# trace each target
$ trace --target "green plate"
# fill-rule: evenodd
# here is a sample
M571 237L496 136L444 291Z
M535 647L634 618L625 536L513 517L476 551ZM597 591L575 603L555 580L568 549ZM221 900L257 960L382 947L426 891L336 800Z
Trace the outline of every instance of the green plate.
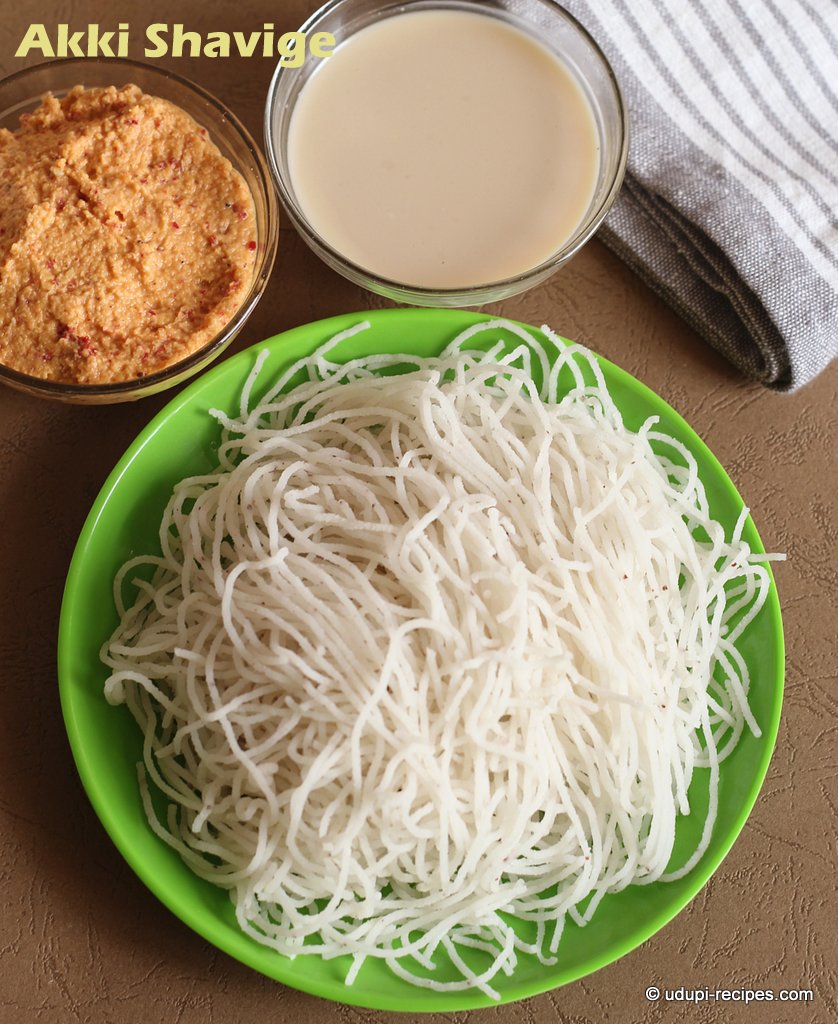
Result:
M391 310L342 316L293 329L224 362L192 384L157 415L125 453L103 487L82 530L69 572L62 609L58 646L60 692L66 726L80 776L94 808L122 855L152 892L183 921L217 947L263 974L300 990L345 1003L384 1010L449 1011L492 1005L492 1000L478 990L440 993L414 987L392 975L380 962L367 961L351 988L343 983L348 958L326 961L308 955L292 961L246 937L237 927L228 894L193 875L174 852L151 833L141 805L135 766L141 758L141 737L126 707L110 707L101 693L106 675L98 651L116 624L111 585L117 569L130 555L160 551L156 528L173 485L184 477L211 469L220 428L206 412L210 407L234 412L257 350L271 350L260 380L262 389L286 366L361 319L370 319L371 329L345 343L335 354L348 358L374 352L436 354L463 329L488 316L460 311ZM693 872L678 881L628 889L605 898L585 929L567 922L556 966L545 967L532 956L521 955L513 977L498 976L493 982L505 1002L524 998L585 976L632 950L664 926L698 893L729 850L753 806L768 765L779 724L784 666L782 624L774 580L768 601L738 642L751 674L751 707L763 734L758 740L746 731L731 756L722 764L717 825L708 850ZM610 390L628 425L635 429L651 414L659 415L662 428L686 444L696 457L713 515L731 531L744 503L720 464L683 419L644 385L606 360L599 360ZM698 793L707 784L699 770L691 792L692 814L679 820L674 863L683 863L698 841L707 803ZM756 552L765 550L750 519L743 534Z

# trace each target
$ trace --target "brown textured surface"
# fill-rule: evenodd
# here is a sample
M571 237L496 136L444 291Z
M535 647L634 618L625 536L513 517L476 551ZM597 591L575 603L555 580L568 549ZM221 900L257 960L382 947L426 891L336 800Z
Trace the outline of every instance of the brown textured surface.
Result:
M795 397L776 396L744 382L596 242L546 286L497 306L497 311L534 323L548 322L563 333L591 345L645 381L683 413L724 463L750 506L768 549L788 551L789 561L777 570L788 648L787 691L778 748L752 818L718 873L691 906L649 943L589 978L521 1004L429 1018L463 1024L481 1021L580 1024L656 1022L825 1024L838 1018L835 952L835 709L838 523L835 516L838 364ZM378 1024L407 1017L333 1006L270 982L209 947L149 895L111 846L80 789L67 744L58 704L54 648L64 576L78 532L98 489L122 450L172 393L127 406L93 409L51 405L4 389L0 401L0 855L0 1024L249 1024L259 1022ZM5 5L0 23L0 71L5 74L23 65L12 54L30 22L100 22L104 28L129 19L136 57L145 23L182 21L188 28L253 30L269 19L290 30L313 5L249 0L142 4L142 19L128 2L23 2ZM236 350L288 327L328 315L382 304L326 270L288 228L282 232L279 257L269 292L235 345ZM270 60L174 60L171 66L208 86L259 134ZM647 1003L643 991L647 985L699 987L812 988L812 1002L765 1005Z

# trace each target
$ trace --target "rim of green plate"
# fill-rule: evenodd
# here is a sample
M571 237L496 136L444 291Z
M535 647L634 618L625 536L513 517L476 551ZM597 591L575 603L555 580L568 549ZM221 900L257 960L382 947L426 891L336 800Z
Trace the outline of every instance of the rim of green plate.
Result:
M769 596L761 613L769 615L777 677L769 682L774 692L771 717L762 730L760 753L749 788L733 818L727 822L713 852L709 850L688 876L690 884L684 894L627 936L575 968L557 971L545 966L543 977L525 983L504 979L500 1000L493 1000L480 991L438 992L423 988L410 988L411 1006L389 995L356 998L350 986L294 973L287 967L292 961L259 945L240 932L241 941L232 941L227 926L198 912L191 902L165 883L141 860L124 835L122 808L111 806L87 752L68 670L73 644L69 623L99 520L123 476L145 446L184 407L190 405L224 379L238 375L242 384L253 365L254 353L317 334L317 345L364 319L374 328L377 323L395 319L436 322L443 328L457 332L482 321L503 320L539 333L538 326L467 310L409 309L376 310L342 314L294 327L237 353L193 381L150 420L129 446L103 484L81 530L68 571L60 615L57 655L60 697L65 726L80 779L97 816L122 857L148 889L178 918L217 948L273 980L321 998L370 1009L417 1013L446 1012L484 1008L521 1000L586 977L636 949L674 919L703 888L724 859L747 821L762 787L775 746L779 728L784 686L784 636L777 588L770 563L766 563L770 580ZM743 505L743 499L718 459L681 415L645 384L609 360L594 353L608 380L624 387L648 405L650 415L661 414L688 437L691 451L705 462L728 499ZM749 514L746 527L755 553L764 553L765 549ZM267 970L257 951L272 953L285 969L277 971Z

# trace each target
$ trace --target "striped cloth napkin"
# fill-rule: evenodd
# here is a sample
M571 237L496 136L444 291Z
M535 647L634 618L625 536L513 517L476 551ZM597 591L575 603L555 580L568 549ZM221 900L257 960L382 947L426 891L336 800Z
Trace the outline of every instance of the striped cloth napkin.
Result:
M838 2L828 0L560 0L600 44L615 68L629 107L631 140L626 184L600 236L703 336L747 375L779 390L794 390L814 378L838 352Z

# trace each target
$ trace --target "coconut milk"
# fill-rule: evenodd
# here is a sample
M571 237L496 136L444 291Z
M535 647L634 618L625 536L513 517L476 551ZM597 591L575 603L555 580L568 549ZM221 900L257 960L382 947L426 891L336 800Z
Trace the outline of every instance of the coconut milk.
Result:
M292 185L304 213L320 236L342 255L372 274L403 284L432 289L467 288L521 275L549 258L571 237L588 210L596 184L600 154L593 110L573 75L551 51L525 32L491 15L443 9L398 14L366 27L339 44L328 61L324 59L300 92L289 128L288 157Z

